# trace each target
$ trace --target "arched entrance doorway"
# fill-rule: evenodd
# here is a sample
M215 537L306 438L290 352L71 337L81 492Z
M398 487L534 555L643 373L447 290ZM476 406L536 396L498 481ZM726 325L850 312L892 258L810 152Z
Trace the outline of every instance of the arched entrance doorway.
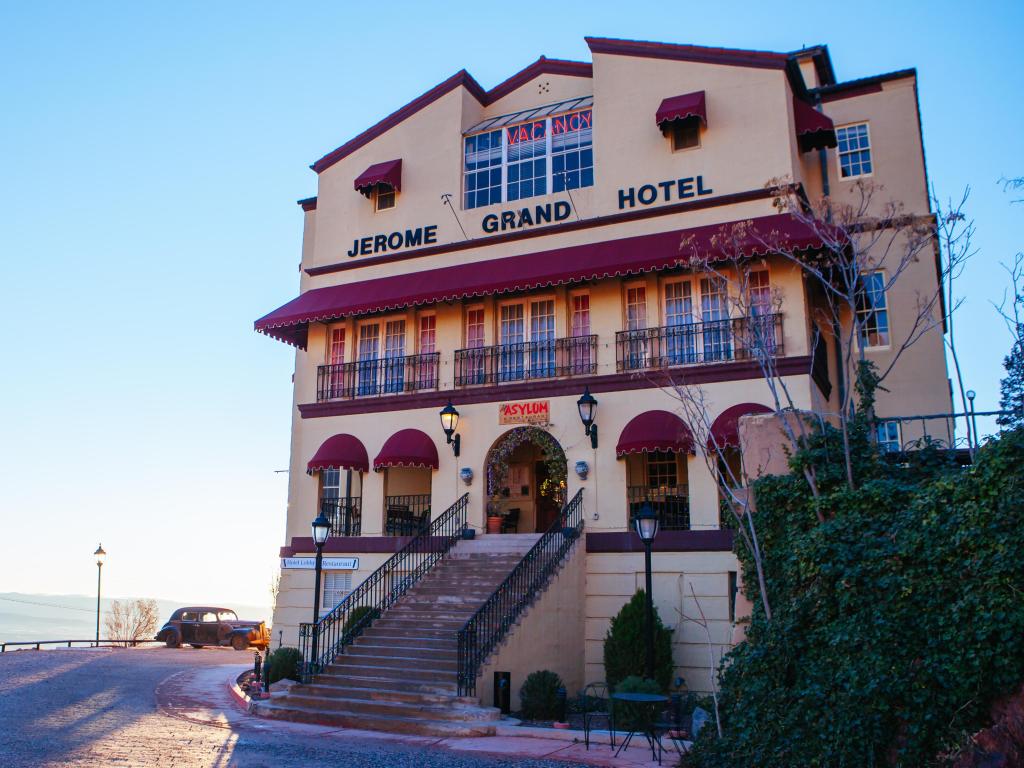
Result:
M564 452L557 440L544 430L533 426L525 426L510 430L497 439L488 452L485 463L486 512L488 519L488 532L505 533L529 533L546 531L557 517L565 501L567 477L567 464Z

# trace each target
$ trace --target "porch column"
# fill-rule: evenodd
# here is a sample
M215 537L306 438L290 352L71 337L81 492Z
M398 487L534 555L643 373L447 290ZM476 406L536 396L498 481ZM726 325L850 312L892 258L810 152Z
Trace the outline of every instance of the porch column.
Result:
M383 502L385 483L385 472L372 471L363 474L362 491L362 536L383 536L383 525L384 507Z

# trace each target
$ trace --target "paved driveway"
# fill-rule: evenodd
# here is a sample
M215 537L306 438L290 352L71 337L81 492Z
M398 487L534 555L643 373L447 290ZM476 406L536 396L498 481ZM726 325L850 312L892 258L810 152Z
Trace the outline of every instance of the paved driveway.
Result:
M466 749L490 749L488 741L454 750L426 737L393 737L257 719L245 714L233 704L224 682L252 656L221 649L155 649L135 650L90 649L10 652L0 655L0 766L11 768L50 766L158 766L180 768L233 766L279 768L309 768L316 765L344 765L348 768L396 766L457 768L512 765L539 768L573 765L565 760L529 760L525 754L507 758L474 753Z

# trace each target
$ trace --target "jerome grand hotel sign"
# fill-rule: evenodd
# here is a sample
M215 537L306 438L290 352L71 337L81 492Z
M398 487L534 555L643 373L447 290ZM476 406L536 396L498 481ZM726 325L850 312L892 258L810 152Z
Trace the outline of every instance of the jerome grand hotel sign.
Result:
M713 194L714 190L706 186L702 175L667 180L617 190L619 211L638 207L697 198ZM573 211L568 201L557 201L540 205L524 207L517 210L486 214L480 221L480 229L487 234L527 228L541 224L552 224L567 220ZM415 228L371 235L355 239L352 248L347 251L347 257L374 255L409 248L436 244L438 224L431 224Z

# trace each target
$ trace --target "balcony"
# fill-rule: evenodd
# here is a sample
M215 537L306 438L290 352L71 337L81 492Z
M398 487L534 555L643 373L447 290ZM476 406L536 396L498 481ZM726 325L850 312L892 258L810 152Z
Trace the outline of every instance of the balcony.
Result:
M541 341L527 342L456 350L455 355L455 385L461 387L595 374L596 369L597 335L589 335Z
M320 512L330 523L330 536L361 536L361 497L336 497L334 498L321 498L320 503Z
M340 364L317 366L317 402L406 393L438 388L439 361L440 355L436 353L372 359Z
M616 332L617 368L619 372L659 369L677 366L715 363L757 359L763 354L779 356L783 353L782 314L766 314L756 316L704 322L685 323L662 327Z
M430 526L431 514L431 494L417 494L415 495L385 496L385 534L393 536L409 536L414 535Z
M633 520L644 504L650 504L658 516L660 528L664 530L690 530L688 487L684 485L655 487L637 486L627 486L627 497L630 520L629 525L633 529Z

